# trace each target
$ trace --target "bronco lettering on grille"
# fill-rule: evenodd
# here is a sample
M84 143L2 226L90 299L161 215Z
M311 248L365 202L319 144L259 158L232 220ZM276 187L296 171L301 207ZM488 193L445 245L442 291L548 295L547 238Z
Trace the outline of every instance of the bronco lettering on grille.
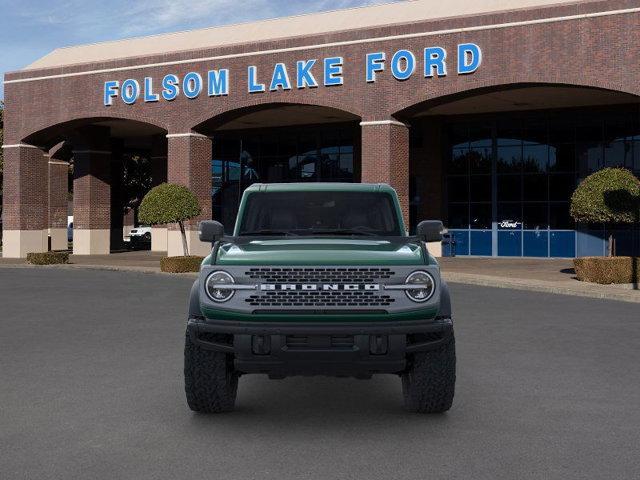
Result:
M363 291L380 291L380 284L260 284L260 291Z

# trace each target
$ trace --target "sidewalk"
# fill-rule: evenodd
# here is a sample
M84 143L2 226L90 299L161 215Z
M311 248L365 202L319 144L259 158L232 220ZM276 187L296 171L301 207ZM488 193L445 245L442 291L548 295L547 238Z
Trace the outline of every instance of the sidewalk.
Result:
M633 285L599 285L576 280L572 261L568 259L532 259L510 258L474 258L457 257L439 259L441 265L443 276L448 282L543 292L640 303L640 290L633 290Z
M443 277L449 282L485 286L589 297L640 303L640 291L632 289L632 285L599 285L576 281L572 261L568 259L479 258L456 257L440 259ZM164 253L144 251L114 253L110 255L80 256L70 255L70 265L58 265L43 267L29 266L24 260L6 259L0 258L0 267L37 268L89 268L124 271L134 271L148 273L160 273L159 262ZM187 276L195 276L195 274L181 274Z

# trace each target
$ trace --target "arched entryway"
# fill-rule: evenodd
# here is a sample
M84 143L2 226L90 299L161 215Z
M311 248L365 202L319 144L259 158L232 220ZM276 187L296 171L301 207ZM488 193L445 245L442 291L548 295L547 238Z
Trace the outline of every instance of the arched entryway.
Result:
M135 225L135 212L142 197L153 185L167 180L167 150L166 129L144 122L114 118L88 118L73 120L48 127L28 135L18 144L8 146L7 153L8 196L5 231L10 231L5 256L25 256L29 251L65 250L71 241L74 254L105 254L125 248L125 233ZM67 228L73 222L72 234Z
M268 104L244 108L226 113L202 123L195 128L197 132L212 138L212 216L223 223L228 231L232 230L240 197L245 188L254 183L313 182L360 182L360 117L338 109L322 106L295 104Z
M568 257L604 254L606 232L603 226L575 225L569 214L570 197L579 180L596 170L609 166L626 167L640 174L640 99L633 95L607 90L560 85L535 85L517 84L470 92L424 102L397 114L410 124L410 189L412 226L422 218L442 218L456 239L456 255L531 257ZM630 252L639 235L626 227L614 227L622 229L616 236L620 238L620 252Z

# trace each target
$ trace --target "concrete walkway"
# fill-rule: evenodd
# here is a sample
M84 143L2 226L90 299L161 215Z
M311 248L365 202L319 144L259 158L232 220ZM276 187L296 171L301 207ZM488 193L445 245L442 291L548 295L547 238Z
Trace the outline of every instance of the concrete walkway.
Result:
M449 282L552 293L635 302L640 303L640 290L634 290L634 285L601 285L578 281L575 276L572 260L568 259L533 259L511 258L474 258L456 257L440 259L443 276Z
M440 258L443 276L448 282L562 294L640 303L640 290L634 290L632 285L599 285L576 281L571 259L478 258ZM110 270L135 271L150 273L160 273L159 262L164 253L144 251L128 251L107 255L85 256L70 255L70 265L39 267L27 265L24 260L0 259L0 267L49 268L89 268ZM195 277L195 273L182 275Z

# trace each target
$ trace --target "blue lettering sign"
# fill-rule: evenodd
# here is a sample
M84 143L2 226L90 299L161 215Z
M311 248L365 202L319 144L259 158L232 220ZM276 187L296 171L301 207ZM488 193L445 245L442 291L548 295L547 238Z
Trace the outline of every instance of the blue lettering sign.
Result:
M385 67L386 54L383 52L377 52L375 53L371 53L366 55L366 81L369 83L376 81L376 73L384 71Z
M424 76L428 78L433 77L434 69L438 77L447 75L446 62L446 50L441 47L430 47L424 49Z
M229 69L223 69L221 70L210 70L208 73L208 95L213 97L214 96L225 96L229 94Z
M177 97L179 93L179 89L178 85L179 81L177 76L173 74L169 74L163 78L162 85L163 89L161 94L163 98L168 101L172 101Z
M144 82L144 102L155 102L159 101L159 94L153 92L153 79L150 77L145 77Z
M291 85L285 63L277 63L274 68L274 69L270 86L270 91L275 91L281 88L284 90L291 90Z
M117 97L118 93L119 81L108 81L104 83L104 106L111 106L113 103L113 98Z
M408 50L398 50L393 56L391 62L391 71L393 76L398 80L407 80L415 72L416 62L414 54Z
M257 66L248 66L248 93L259 93L265 91L265 85L257 82Z
M329 57L324 60L324 85L328 86L343 85L343 79L342 75L343 71L343 57Z
M122 99L124 103L129 104L134 104L138 98L140 93L140 86L137 80L133 79L127 79L122 83L121 94Z
M149 76L138 79L114 80L105 81L103 85L103 104L110 107L118 97L126 104L133 105L141 98L146 103L157 102L161 100L174 101L182 92L187 99L195 99L201 96L205 90L208 97L229 96L231 77L230 69L212 69L205 72L191 71L180 77L175 74L167 74L161 79ZM366 53L364 67L366 83L375 83L379 76L384 76L387 69L387 55L390 55L389 66L390 76L399 81L406 81L414 75L417 68L422 69L425 78L447 77L447 50L439 46L431 46L423 49L422 54L417 57L410 49L400 49L394 53L381 51ZM316 75L324 74L322 84L326 87L344 85L344 59L341 55L319 59L296 60L295 83L296 89L319 88L319 82L314 73L315 64L321 64L322 72ZM271 79L265 78L270 83L261 83L258 72L258 67L253 65L247 67L247 89L249 93L275 92L292 90L292 79L288 73L287 63L277 62L273 67ZM483 58L481 48L476 43L462 43L457 45L457 71L459 75L472 74L480 68Z
M183 79L183 84L182 86L184 94L187 98L192 99L197 98L200 94L202 90L202 79L201 75L195 72L188 72Z
M307 88L305 87L314 88L318 87L318 84L311 70L318 60L312 58L311 60L301 61L296 62L296 84L298 89Z
M478 69L482 62L482 53L480 47L473 43L458 44L458 74L469 74L474 72Z

